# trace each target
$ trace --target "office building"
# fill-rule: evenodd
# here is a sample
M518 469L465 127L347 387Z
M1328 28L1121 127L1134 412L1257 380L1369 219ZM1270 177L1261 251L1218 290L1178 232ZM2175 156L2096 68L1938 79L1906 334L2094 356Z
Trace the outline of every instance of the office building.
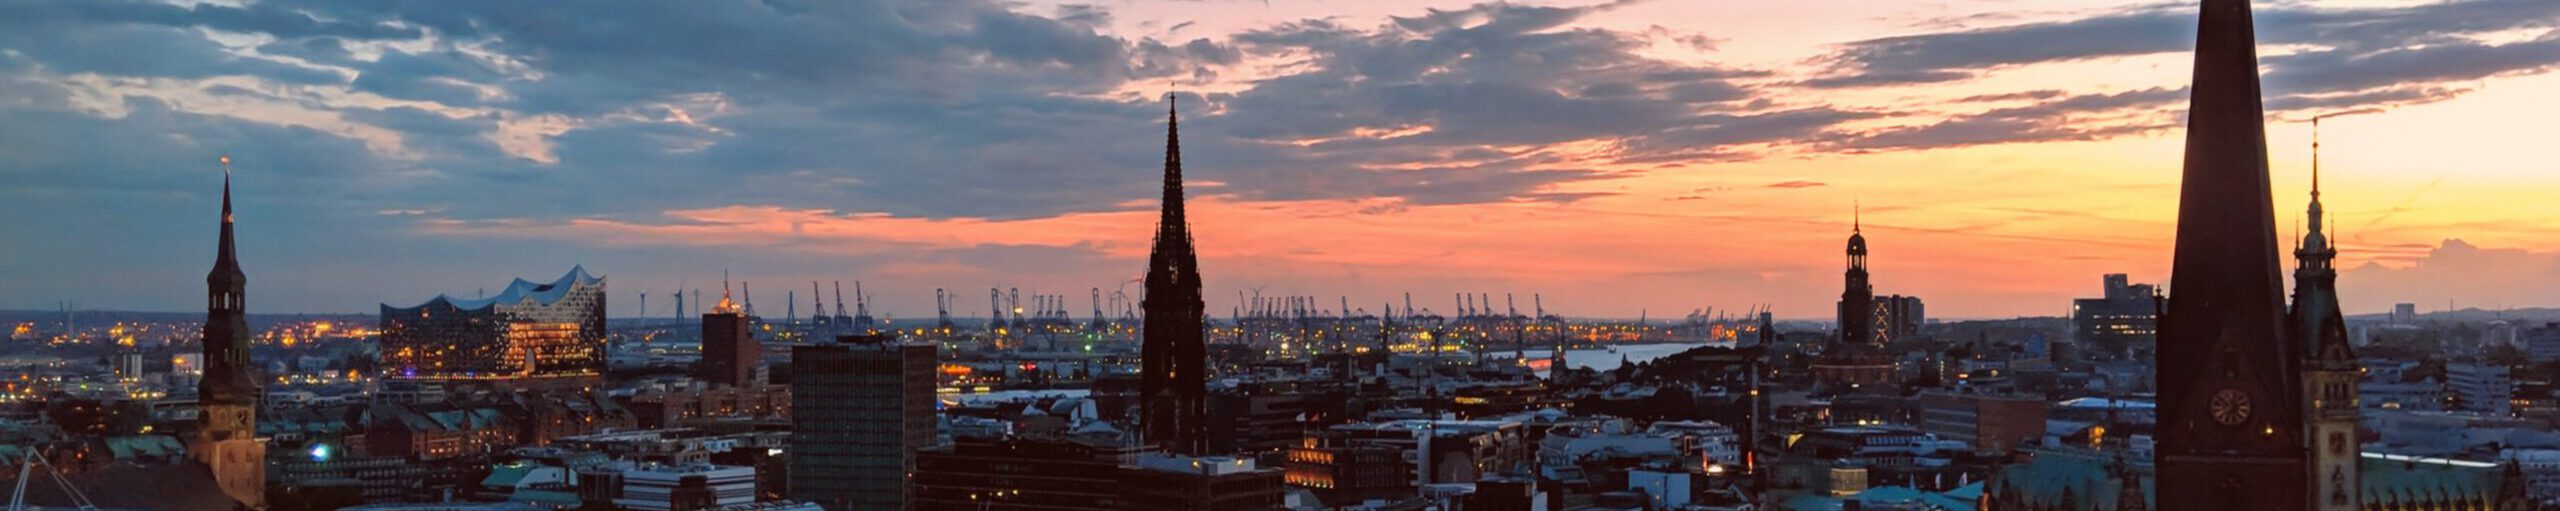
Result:
M1139 456L1133 465L1124 466L1120 473L1120 509L1134 511L1258 511L1283 509L1283 473L1279 470L1258 468L1253 460L1227 457L1199 457L1148 454Z
M1966 442L1975 452L2006 456L2015 451L2024 443L2044 436L2050 404L2040 396L1968 394L1932 392L1920 395L1921 430L1943 439Z
M2542 326L2524 329L2520 334L2531 360L2536 363L2543 363L2560 360L2560 323L2547 323Z
M814 502L832 511L885 511L907 509L908 475L913 469L915 452L931 443L936 433L935 391L936 349L932 344L900 342L884 335L843 336L835 343L794 346L791 376L793 440L788 450L788 488L793 499Z
M1310 438L1286 451L1284 466L1284 482L1291 486L1308 489L1324 504L1337 506L1350 505L1371 500L1387 500L1415 495L1414 469L1404 458L1405 450L1392 446L1361 443L1338 442L1328 445L1319 439Z
M762 357L762 347L754 337L750 319L731 302L724 288L722 299L712 312L702 315L701 359L695 370L696 378L714 385L734 387L762 386L762 382L756 378L756 369Z
M2132 284L2126 274L2108 274L2103 277L2104 287L2101 297L2075 299L2071 310L2074 341L2086 350L2103 354L2110 359L2126 356L2132 350L2150 350L2156 341L2159 302L2156 287L2149 284Z
M1106 438L1052 437L1008 438L967 437L917 453L913 495L916 511L957 511L1116 510L1121 489L1118 479L1121 465L1132 462L1142 449L1125 443L1116 434Z
M2511 416L2513 411L2511 398L2515 387L2508 367L2490 364L2456 362L2445 365L2446 384L2454 403L2454 411L2472 412L2499 417Z
M440 295L414 307L381 306L380 356L387 378L535 383L594 381L606 367L605 330L605 279L590 275L581 267L575 267L553 282L538 283L517 279L498 293L484 298L463 299Z
M650 464L623 470L620 478L620 492L612 501L620 509L636 511L699 511L750 504L756 501L756 470L750 467L711 465L705 462L673 465Z

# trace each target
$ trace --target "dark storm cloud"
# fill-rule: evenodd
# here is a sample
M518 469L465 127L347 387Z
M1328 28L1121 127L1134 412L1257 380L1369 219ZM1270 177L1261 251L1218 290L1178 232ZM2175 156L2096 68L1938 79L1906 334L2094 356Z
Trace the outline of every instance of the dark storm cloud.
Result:
M1838 146L1851 149L1896 149L1937 148L2024 142L2093 140L2134 133L2167 126L2158 111L2163 108L2178 104L2186 98L2186 89L2154 88L2134 91L2064 96L2025 106L2001 108L1975 114L1962 115L1929 124L1888 128L1849 136L1837 142ZM2048 97L2040 94L2027 94L2019 97ZM2130 116L2126 120L2109 117Z
M330 36L358 39L412 39L422 35L418 29L385 23L325 21L303 10L276 3L254 3L239 7L205 4L182 6L154 2L111 0L72 2L51 2L36 0L0 0L0 11L9 15L0 17L0 27L17 28L111 24L133 24L172 27L200 27L230 32L266 34L282 38Z
M2285 6L2259 8L2256 23L2262 44L2302 46L2288 53L2279 48L2264 56L2269 94L2275 97L2370 90L2544 72L2560 65L2560 36L2550 32L2560 25L2560 3L2543 0L2468 0L2382 8L2328 9ZM2192 49L2195 20L2190 8L2145 7L2076 19L1873 39L1847 43L1826 59L1836 72L1804 82L1813 87L1890 86L1962 80L2010 66L2180 52ZM2540 32L2540 36L2526 41L2482 42L2481 36L2512 31Z
M1567 28L1574 20L1612 6L1558 7L1483 4L1465 9L1431 10L1420 16L1396 17L1377 29L1361 29L1326 20L1299 21L1237 35L1234 40L1249 51L1304 59L1306 71L1263 79L1225 103L1229 115L1255 120L1231 133L1241 138L1279 143L1314 140L1309 158L1432 164L1434 171L1496 176L1501 179L1422 179L1432 186L1510 188L1514 198L1529 188L1611 177L1609 173L1570 168L1557 172L1524 172L1552 167L1554 155L1535 151L1509 152L1495 149L1590 140L1611 146L1617 163L1644 163L1711 155L1741 154L1743 147L1784 142L1861 115L1825 109L1774 111L1753 103L1764 99L1752 81L1768 77L1765 71L1659 60L1641 54L1652 43L1646 33ZM1501 198L1490 192L1444 194L1456 198ZM1323 181L1324 185L1372 185L1371 180Z
M165 26L130 24L86 26L74 31L61 26L0 23L0 46L43 64L48 71L60 74L96 73L101 75L182 78L200 78L234 75L260 76L274 81L302 84L325 84L342 82L345 77L335 72L265 59L237 56L221 50L196 31ZM7 11L0 11L0 18L7 18Z
M479 89L465 84L491 82L503 76L483 63L452 49L417 53L397 52L386 53L377 61L363 66L363 70L350 85L356 90L370 92L391 98L427 101L450 105L471 105L479 103Z

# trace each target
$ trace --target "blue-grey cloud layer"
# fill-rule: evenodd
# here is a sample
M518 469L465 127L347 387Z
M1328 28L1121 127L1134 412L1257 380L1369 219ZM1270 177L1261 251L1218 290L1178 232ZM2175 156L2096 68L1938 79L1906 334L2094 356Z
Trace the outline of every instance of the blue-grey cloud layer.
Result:
M1364 23L1306 19L1211 39L1161 40L1103 34L1110 11L1090 6L1037 14L998 0L701 1L417 2L254 1L238 7L133 1L0 0L0 214L25 221L0 222L0 306L38 306L60 298L180 309L195 301L185 286L210 250L211 156L228 151L241 162L245 249L261 285L291 290L280 310L346 310L453 290L450 283L552 275L574 262L626 273L695 271L727 257L802 269L938 260L986 266L1099 257L1092 250L993 247L816 262L709 249L592 247L554 241L420 239L420 221L555 223L586 218L665 223L660 211L750 204L929 217L1031 218L1112 209L1150 198L1161 150L1163 103L1151 92L1222 76L1248 60L1292 62L1227 92L1185 95L1185 158L1203 193L1247 200L1375 199L1386 206L1580 200L1602 192L1579 183L1625 176L1553 147L1599 147L1616 167L1753 158L1765 148L1895 150L2119 136L2161 124L2152 112L2176 104L2176 90L2017 93L1990 111L1859 131L1844 124L1908 113L1842 108L1790 97L1805 87L1908 84L1963 79L2012 65L2177 51L2187 45L2183 13L2140 9L2076 21L1853 42L1834 58L1842 72L1800 84L1767 70L1647 57L1652 44L1697 45L1703 36L1602 30L1578 23L1607 6L1543 7L1493 3ZM2269 57L2271 87L2302 83L2269 104L2281 109L2336 110L2437 100L2462 90L2445 82L2548 69L2553 38L2488 45L2458 35L2550 27L2549 2L2473 1L2390 10L2272 10L2261 21L2276 42L2319 42L2320 49ZM539 142L540 151L509 150L501 135ZM260 116L230 110L244 106L297 113Z

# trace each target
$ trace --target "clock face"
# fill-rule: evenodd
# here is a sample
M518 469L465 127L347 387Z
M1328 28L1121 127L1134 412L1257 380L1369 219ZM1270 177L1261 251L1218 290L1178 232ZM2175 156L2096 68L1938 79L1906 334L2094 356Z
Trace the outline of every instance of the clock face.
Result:
M2251 399L2248 394L2236 389L2224 389L2213 395L2209 402L2209 411L2213 419L2218 423L2225 426L2235 426L2248 420L2252 411Z

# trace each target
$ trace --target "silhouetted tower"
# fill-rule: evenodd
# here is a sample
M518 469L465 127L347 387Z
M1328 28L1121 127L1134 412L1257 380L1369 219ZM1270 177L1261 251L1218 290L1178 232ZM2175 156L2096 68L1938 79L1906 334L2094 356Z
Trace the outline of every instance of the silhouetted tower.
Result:
M1848 240L1847 249L1848 267L1845 273L1845 288L1838 309L1838 321L1841 343L1846 346L1864 346L1875 342L1875 309L1872 289L1867 268L1868 247L1862 233L1862 222L1857 211L1853 211L1853 234Z
M224 171L224 182L217 259L207 276L208 310L202 333L203 376L198 388L199 430L189 450L194 459L209 466L224 493L254 509L264 509L264 447L256 437L256 413L262 393L250 365L250 333L245 317L245 272L238 266L230 185L230 160L226 154L219 159Z
M2158 509L2309 510L2301 390L2300 353L2288 328L2266 156L2263 113L2250 8L2246 0L2203 0L2199 23L2168 310L2158 333Z
M1196 252L1185 214L1178 135L1178 109L1168 109L1168 134L1164 165L1162 209L1145 278L1146 292L1142 300L1145 313L1142 334L1142 374L1140 388L1143 441L1154 443L1175 454L1204 455L1206 450L1206 412L1205 303Z
M2301 239L2294 254L2297 262L2292 312L2293 334L2304 349L2304 395L2308 398L2307 437L2311 470L2311 498L2320 511L2352 511L2361 509L2359 407L2361 367L2348 340L2336 288L2335 247L2321 230L2325 212L2320 201L2317 133L2319 118L2314 119L2311 199L2307 209L2308 234Z

